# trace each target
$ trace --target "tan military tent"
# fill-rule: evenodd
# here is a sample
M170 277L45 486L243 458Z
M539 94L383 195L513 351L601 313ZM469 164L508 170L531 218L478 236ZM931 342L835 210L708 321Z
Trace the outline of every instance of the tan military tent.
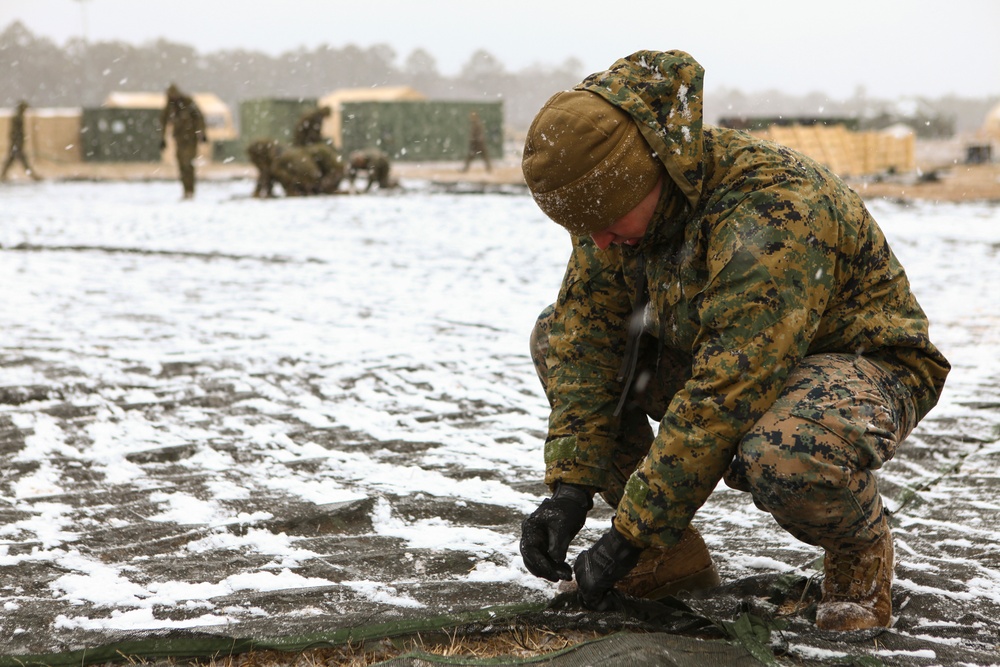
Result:
M980 131L984 138L991 141L1000 141L1000 104L997 104L987 113Z
M427 100L426 96L410 86L384 86L382 87L348 88L336 90L320 98L317 102L318 107L327 106L331 108L331 116L325 119L322 130L322 136L332 139L337 148L342 148L341 132L342 124L341 105L346 102L382 102L415 100L420 101Z
M235 139L237 135L233 115L229 106L213 93L192 93L191 96L205 117L207 133L210 141ZM102 104L103 108L163 109L166 103L166 92L111 92Z
M232 140L238 136L230 107L213 93L189 93L205 117L207 136L210 142L218 140ZM166 103L166 92L111 92L100 106L107 108L138 109L163 109ZM172 137L169 131L166 138L167 147L162 154L164 162L173 164L176 160ZM211 142L199 145L199 157L210 161L212 154Z
M81 158L80 138L81 110L77 108L43 108L37 109L29 107L25 114L25 151L30 162L41 160L55 162L79 162ZM16 111L12 109L1 109L0 114L0 156L6 156L9 149L10 123Z

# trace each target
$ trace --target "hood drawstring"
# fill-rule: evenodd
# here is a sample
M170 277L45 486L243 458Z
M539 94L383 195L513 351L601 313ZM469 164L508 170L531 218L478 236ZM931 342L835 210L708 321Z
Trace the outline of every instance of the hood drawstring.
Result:
M645 309L649 299L647 288L647 282L645 268L645 256L639 252L637 259L637 275L635 283L635 292L634 305L628 320L626 344L622 362L616 377L617 381L624 381L622 392L613 416L619 416L623 408L635 374L639 352L639 340L644 329Z

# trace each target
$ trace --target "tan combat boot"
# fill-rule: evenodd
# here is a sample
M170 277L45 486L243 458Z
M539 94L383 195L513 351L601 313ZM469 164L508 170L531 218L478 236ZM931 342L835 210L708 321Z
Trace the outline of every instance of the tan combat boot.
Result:
M680 542L671 548L649 547L643 551L636 566L614 586L620 591L634 597L656 600L684 591L694 592L711 588L719 584L721 580L706 545L698 531L690 525L683 534Z
M822 586L822 598L817 609L816 624L819 629L833 631L852 631L890 626L892 615L891 588L894 564L893 539L887 525L885 532L877 542L861 552L837 554L827 551L824 561L824 580Z

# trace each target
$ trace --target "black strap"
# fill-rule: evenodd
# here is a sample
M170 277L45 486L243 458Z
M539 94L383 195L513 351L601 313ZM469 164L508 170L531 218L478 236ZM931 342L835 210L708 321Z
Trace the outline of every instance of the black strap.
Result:
M622 392L613 416L618 416L621 412L632 384L637 364L639 349L639 340L644 328L645 307L648 302L647 284L644 255L639 254L637 258L637 274L635 282L635 297L633 301L633 308L628 320L626 345L621 365L616 377L616 381L624 381Z

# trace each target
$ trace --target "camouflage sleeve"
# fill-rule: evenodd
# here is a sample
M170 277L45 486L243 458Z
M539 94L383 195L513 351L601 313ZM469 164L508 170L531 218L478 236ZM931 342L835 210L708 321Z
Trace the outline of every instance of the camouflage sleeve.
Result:
M672 398L649 453L628 482L614 523L641 543L673 544L716 486L733 457L738 441L775 401L791 369L804 357L834 286L838 225L824 205L790 198L779 189L755 192L738 203L708 238L708 265L710 279L698 308L701 326L695 346L691 380Z
M545 449L546 482L550 485L560 481L604 489L607 469L614 444L613 435L618 427L618 419L614 414L622 385L616 378L624 351L627 318L631 308L619 252L616 247L602 252L588 239L574 238L574 245L555 308L546 361L549 373L547 394L552 407Z

